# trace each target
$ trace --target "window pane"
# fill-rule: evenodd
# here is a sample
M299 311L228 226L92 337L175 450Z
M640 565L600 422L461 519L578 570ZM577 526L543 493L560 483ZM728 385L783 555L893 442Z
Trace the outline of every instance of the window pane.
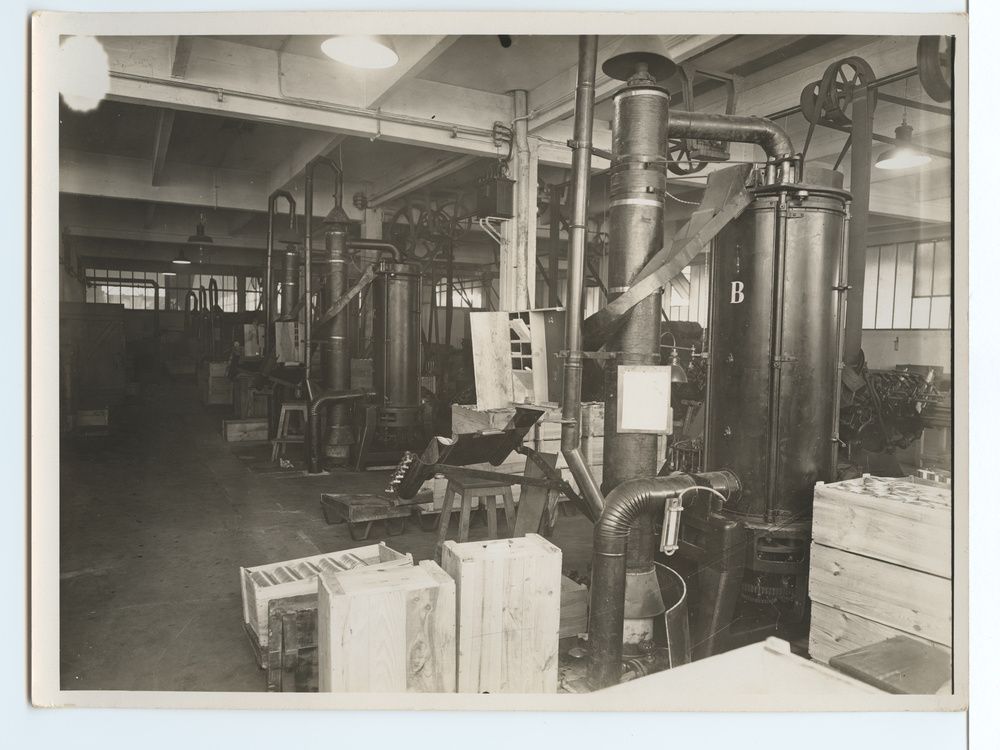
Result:
M944 240L935 243L934 267L934 274L932 295L936 296L951 295L951 250L950 241Z
M911 327L915 329L925 329L929 327L930 320L931 298L927 297L914 297L913 300L911 322Z
M865 286L863 296L863 329L875 329L878 280L879 246L867 248L866 261Z
M931 298L930 315L930 328L941 329L949 327L950 319L950 307L951 297L940 296Z
M930 297L933 293L934 259L934 243L930 242L917 243L914 279L914 297Z
M896 270L896 247L892 245L880 247L878 278L878 293L876 305L876 316L875 327L879 329L887 329L892 328L894 303L894 290Z
M900 329L906 329L910 328L912 295L914 247L913 243L904 243L897 246L897 260L895 284L895 296L893 320L893 328Z

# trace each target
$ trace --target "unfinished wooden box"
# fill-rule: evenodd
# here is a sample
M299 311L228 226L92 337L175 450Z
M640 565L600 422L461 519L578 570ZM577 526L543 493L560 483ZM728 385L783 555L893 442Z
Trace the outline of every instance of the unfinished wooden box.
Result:
M265 667L268 642L268 607L270 600L317 593L317 577L324 572L344 571L375 565L386 567L412 565L412 556L408 553L400 553L382 543L259 566L240 568L244 621L249 636L260 652L258 661L261 667Z
M523 537L466 543L444 542L441 565L455 580L458 602L458 693L520 693L557 692L562 553L560 549L535 533Z
M434 561L421 561L418 566L400 567L377 566L349 571L324 573L320 576L318 602L319 692L455 692L455 666L456 592L455 583Z
M251 418L223 420L223 436L227 442L243 442L268 441L268 419L263 418Z
M199 390L203 405L231 405L233 397L233 385L231 380L227 377L228 361L204 361L199 364L198 371Z
M867 476L832 484L817 484L814 495L813 542L811 548L809 594L813 602L809 644L810 657L825 663L839 654L902 634L950 651L952 622L951 541L951 493L947 489L908 479L884 479Z

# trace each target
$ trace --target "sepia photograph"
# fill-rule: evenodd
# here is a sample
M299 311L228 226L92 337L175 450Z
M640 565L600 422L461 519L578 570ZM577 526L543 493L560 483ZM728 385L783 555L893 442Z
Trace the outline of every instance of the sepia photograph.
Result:
M899 22L784 14L781 21L583 14L534 26L476 14L164 14L157 17L45 14L33 17L31 330L32 700L36 705L90 705L613 710L963 710L968 697L967 226L967 17L899 16Z

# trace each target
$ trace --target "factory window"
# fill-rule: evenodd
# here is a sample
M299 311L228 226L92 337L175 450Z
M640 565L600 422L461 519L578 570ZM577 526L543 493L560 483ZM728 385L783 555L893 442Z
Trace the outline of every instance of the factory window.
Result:
M867 248L863 317L863 328L868 329L949 329L951 325L951 242L947 238L942 240L887 244Z
M484 309L483 296L483 280L476 278L461 279L455 278L453 284L452 303L455 308ZM447 278L442 278L435 284L435 304L439 307L445 307L447 303Z
M207 296L211 281L214 277L219 290L218 303L223 312L238 312L238 292L237 279L236 275L216 274L189 274L179 273L175 276L167 278L166 309L171 310L185 310L185 302L188 292L193 291L196 297L201 298L200 291L203 286L205 290L206 304L211 304L211 300Z
M122 304L126 309L143 310L153 310L156 305L156 289L147 283L133 283L139 281L155 281L160 287L160 308L163 308L165 275L157 272L90 268L87 272L87 283L86 300L91 303Z
M244 311L256 311L262 308L262 295L261 291L263 284L262 278L254 276L245 276L244 307Z
M663 308L669 320L696 322L703 326L707 326L708 310L708 289L709 285L708 272L709 267L705 255L701 255L690 265L683 269L681 273L671 281L664 293L663 300Z

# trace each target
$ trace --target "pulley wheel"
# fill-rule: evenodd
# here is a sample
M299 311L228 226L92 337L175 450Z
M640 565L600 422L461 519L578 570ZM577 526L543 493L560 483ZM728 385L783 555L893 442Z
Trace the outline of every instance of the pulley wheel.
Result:
M917 64L919 79L926 93L936 102L946 102L952 99L952 81L953 69L954 41L952 37L942 36L921 36L918 41L917 52Z
M875 81L874 72L868 63L862 58L854 56L842 59L830 65L819 82L809 84L801 92L800 99L803 115L812 123L843 127L851 125L851 120L847 113L858 87L869 85ZM872 98L877 97L877 92L872 90Z
M669 171L677 175L688 175L697 173L703 170L708 162L700 161L692 161L690 155L690 144L687 139L680 139L678 140L670 140L668 144L668 162L667 166Z

